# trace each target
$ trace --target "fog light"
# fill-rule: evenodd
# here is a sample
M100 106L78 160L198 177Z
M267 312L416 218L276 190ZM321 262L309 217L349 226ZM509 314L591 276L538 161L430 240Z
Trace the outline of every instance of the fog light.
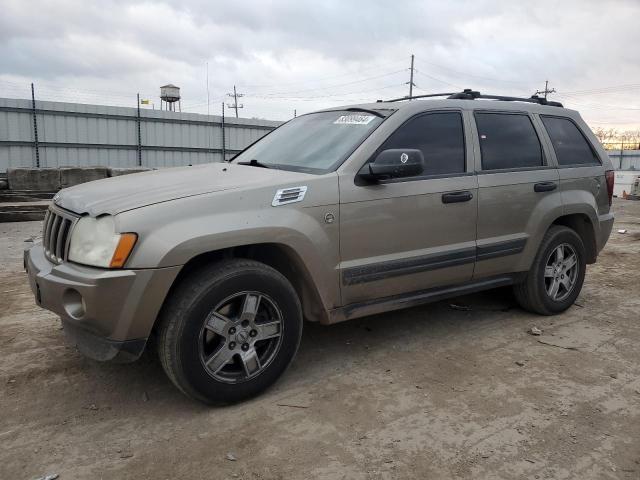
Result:
M84 299L80 293L76 290L71 288L64 291L62 299L64 308L67 314L71 317L75 319L81 319L85 315L86 311L86 305Z

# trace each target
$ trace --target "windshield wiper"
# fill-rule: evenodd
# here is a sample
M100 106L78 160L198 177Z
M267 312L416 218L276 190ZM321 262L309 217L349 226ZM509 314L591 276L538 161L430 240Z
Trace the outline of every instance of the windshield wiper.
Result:
M245 165L263 168L271 168L271 167L263 163L262 163L255 159L251 159L250 161L238 162L236 163L239 165Z

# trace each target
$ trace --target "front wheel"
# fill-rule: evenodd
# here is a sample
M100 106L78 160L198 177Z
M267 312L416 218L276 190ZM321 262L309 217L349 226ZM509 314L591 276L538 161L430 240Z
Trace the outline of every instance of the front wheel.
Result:
M520 305L527 310L544 315L551 315L563 312L571 306L579 294L583 285L586 268L586 259L584 243L579 235L573 230L567 227L555 225L546 232L531 268L523 282L514 286L514 293Z
M300 303L295 290L287 279L271 267L251 260L233 259L212 264L196 272L180 284L172 294L161 315L158 339L158 348L162 365L172 382L188 396L209 403L231 403L243 400L258 394L275 382L291 362L299 345L302 329L302 316Z

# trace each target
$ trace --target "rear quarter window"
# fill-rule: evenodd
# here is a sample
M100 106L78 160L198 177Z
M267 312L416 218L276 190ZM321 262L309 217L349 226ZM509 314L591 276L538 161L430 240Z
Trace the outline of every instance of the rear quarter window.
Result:
M553 146L559 166L580 165L595 165L600 164L600 160L594 150L578 127L570 119L556 117L540 116L553 145Z

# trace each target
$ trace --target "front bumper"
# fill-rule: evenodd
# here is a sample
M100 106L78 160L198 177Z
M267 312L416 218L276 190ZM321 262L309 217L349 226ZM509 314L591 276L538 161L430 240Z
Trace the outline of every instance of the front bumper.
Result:
M141 355L156 318L170 287L180 270L180 266L155 269L123 270L110 270L88 267L67 262L58 265L50 262L45 256L43 247L39 243L24 252L24 264L28 274L30 285L38 305L60 315L67 338L86 356L99 360L133 361Z

